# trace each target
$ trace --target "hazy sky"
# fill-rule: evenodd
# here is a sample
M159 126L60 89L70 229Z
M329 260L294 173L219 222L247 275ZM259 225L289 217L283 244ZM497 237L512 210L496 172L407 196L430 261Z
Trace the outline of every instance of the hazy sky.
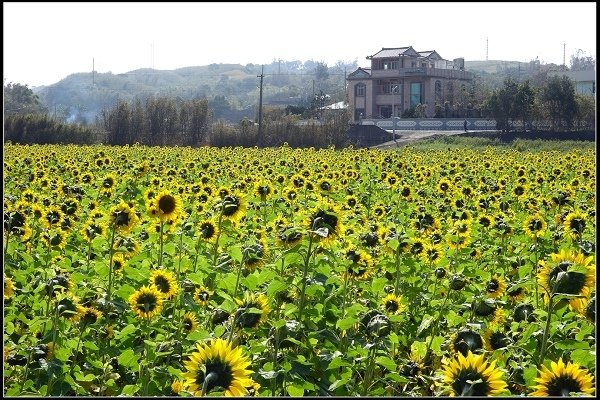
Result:
M154 69L171 69L215 63L268 64L275 60L325 61L329 66L339 61L357 61L359 66L369 66L367 58L384 47L413 46L417 51L436 50L444 59L486 60L486 39L488 39L488 60L529 61L537 57L544 63L563 64L563 42L566 42L566 62L569 66L570 56L579 49L596 58L596 3L520 3L516 2L498 3L328 3L316 2L282 3L17 3L3 2L3 21L4 81L27 84L31 87L56 83L71 73L91 71L94 59L96 71L119 73L152 66L152 47Z

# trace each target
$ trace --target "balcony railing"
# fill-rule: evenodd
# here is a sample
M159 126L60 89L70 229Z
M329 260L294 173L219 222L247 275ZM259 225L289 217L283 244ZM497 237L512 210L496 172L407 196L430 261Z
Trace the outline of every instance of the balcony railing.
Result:
M475 75L468 71L456 69L426 68L428 67L413 67L411 68L402 68L394 70L372 70L371 73L372 77L381 79L384 78L411 77L424 77L422 76L437 77L451 79L472 79Z

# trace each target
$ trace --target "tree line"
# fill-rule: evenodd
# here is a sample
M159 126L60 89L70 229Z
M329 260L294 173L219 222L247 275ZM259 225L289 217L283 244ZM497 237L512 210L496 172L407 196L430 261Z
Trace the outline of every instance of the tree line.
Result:
M484 104L484 115L496 120L498 130L505 132L515 129L512 121L520 121L523 129L556 131L586 130L593 129L595 125L595 97L576 93L573 81L565 76L554 76L549 78L546 84L540 88L533 87L529 80L520 83L511 78L505 79L503 87L493 91Z

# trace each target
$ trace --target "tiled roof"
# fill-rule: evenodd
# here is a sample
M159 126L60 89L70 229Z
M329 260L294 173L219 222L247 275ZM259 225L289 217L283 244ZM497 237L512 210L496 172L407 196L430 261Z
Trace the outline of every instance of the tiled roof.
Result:
M391 48L383 48L378 52L372 56L368 56L367 59L376 58L390 58L397 57L402 54L403 55L409 55L418 56L418 53L410 46L407 47Z

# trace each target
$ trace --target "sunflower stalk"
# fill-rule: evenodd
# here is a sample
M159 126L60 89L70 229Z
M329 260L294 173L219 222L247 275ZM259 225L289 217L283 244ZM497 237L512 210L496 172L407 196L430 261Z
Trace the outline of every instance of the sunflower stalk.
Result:
M236 282L234 288L234 292L232 298L234 299L237 294L241 273L245 260L246 256L246 252L242 251L242 258L239 265L236 278ZM235 326L236 316L237 312L233 315L229 336L229 342L232 343L233 334Z
M540 352L536 365L539 367L543 362L546 354L547 349L547 345L549 337L549 333L551 321L552 311L553 313L554 302L555 290L558 285L558 281L562 278L567 276L565 273L563 276L561 272L558 277L552 291L549 295L547 310L546 323L544 329L541 345Z
M107 315L110 307L113 276L113 272L114 268L113 267L114 245L115 240L116 222L115 222L112 227L110 247L109 248L109 272L108 270L109 277L106 297L106 301L105 305L107 308Z
M536 281L537 269L539 260L538 253L538 240L537 235L534 239L534 250L535 262L532 268L532 277L534 281L535 291L535 296L536 308L540 307L539 306L539 293L538 286L535 281Z
M441 307L435 321L435 325L433 327L430 338L427 345L425 353L425 358L429 356L429 353L433 340L437 333L437 329L439 328L439 321L440 317L444 314L445 307L447 302L451 295L449 291L447 296L445 296L445 297Z
M308 268L311 256L314 233L309 232L309 240L307 252L306 256L304 260L304 264L302 280L301 295L299 309L298 318L298 322L302 324L302 317L305 304L305 294L308 271ZM317 217L313 223L312 230L316 227L318 222L322 218Z
M163 264L163 244L164 242L163 237L163 233L164 223L161 219L160 224L159 241L160 245L160 249L158 257L158 265L160 268Z
M210 372L205 378L203 383L202 386L202 390L200 396L200 397L204 397L205 396L207 392L208 386L212 381L218 379L218 374L215 372Z

